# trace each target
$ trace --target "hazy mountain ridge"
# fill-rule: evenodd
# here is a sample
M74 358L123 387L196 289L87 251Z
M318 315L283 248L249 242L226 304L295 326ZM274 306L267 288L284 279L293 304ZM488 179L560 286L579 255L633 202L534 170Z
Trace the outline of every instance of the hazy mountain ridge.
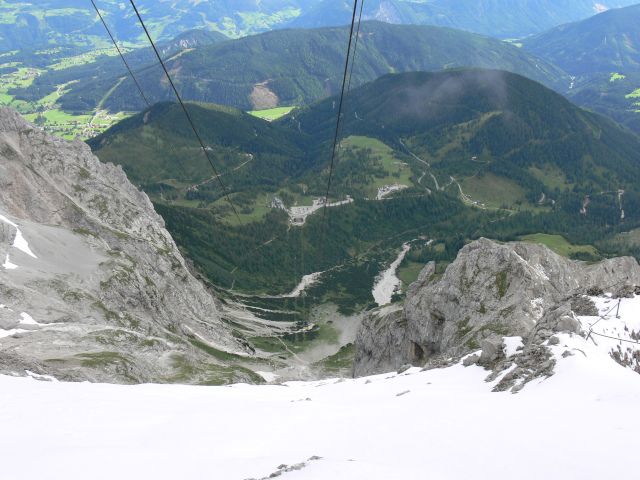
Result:
M275 105L303 105L337 93L342 80L345 51L350 30L345 26L308 30L280 30L194 49L168 61L167 66L184 100L216 103L249 110L266 107L255 98L265 93L271 95ZM473 66L502 69L519 73L551 86L567 77L563 71L520 49L495 39L445 28L409 25L392 25L379 22L367 22L362 25L352 87L370 81L386 73L419 70L437 70L459 66ZM70 86L70 90L60 101L65 109L92 109L102 100L103 107L115 111L145 107L132 81L124 73L111 77L97 76L87 67L81 82ZM136 69L136 76L150 101L173 99L160 65L150 64ZM38 82L59 83L44 75Z
M143 19L148 26L155 40L166 41L185 31L196 28L212 30L234 37L270 30L286 23L318 0L286 0L227 2L192 2L188 0L169 1L143 0L135 3ZM18 3L6 2L0 8L0 15L10 21L0 23L0 49L6 51L25 47L71 43L86 45L100 43L99 39L107 34L91 3L78 0L42 0L34 3ZM145 34L131 5L110 0L103 0L96 3L114 36L120 41L146 44Z
M640 21L640 6L636 5L623 8L610 10L582 21L559 26L542 33L521 40L522 48L537 54L561 68L573 76L567 85L558 84L555 89L577 104L595 110L608 116L633 130L636 134L640 134L640 116L637 98L640 87L640 54L637 49L640 42L637 25Z
M56 91L60 85L69 82L81 82L88 77L94 79L110 76L119 71L124 75L127 71L122 59L118 56L103 55L94 62L78 66L72 66L67 68L50 70L38 75L29 86L8 91L17 99L34 102ZM156 46L162 58L166 60L187 50L195 47L228 40L225 36L218 32L210 32L203 30L192 30L183 33L170 41L158 43ZM35 48L23 48L20 52L11 56L12 60L19 62L22 67L42 67L54 62L54 58L63 58L64 53L48 50L42 50ZM124 53L124 57L130 68L134 69L157 61L157 57L151 46ZM57 103L70 110L82 108L82 104L77 106L78 99L59 97ZM59 50L72 50L69 46Z
M605 9L635 4L634 0L596 2L592 0L573 1L569 0L542 0L522 2L515 2L508 0L433 0L425 2L417 2L401 0L378 0L371 2L366 2L363 14L364 19L375 19L392 23L406 23L443 26L501 38L518 38L543 31L557 25L589 17ZM290 22L290 26L309 28L350 23L352 6L340 0L324 0Z
M581 75L599 72L614 72L640 69L640 34L637 27L640 20L640 5L633 5L628 7L610 10L581 21L556 27L544 32L521 40L523 48L546 59L572 75Z
M544 180L534 180L531 167L556 164L569 176L564 188L559 188L555 196L576 182L580 185L601 185L602 190L636 189L635 180L627 183L627 178L640 178L640 168L636 155L640 142L636 136L625 132L610 119L580 109L558 94L526 78L507 72L467 69L460 69L433 73L415 72L398 75L387 75L350 92L350 109L358 115L348 115L344 127L345 135L373 135L400 149L399 139L403 139L410 149L443 175L470 176L479 171L515 178L527 189L535 189L532 200L545 193L546 197L553 196L552 192L543 186ZM331 129L332 100L324 100L296 112L295 119L282 119L294 128L299 124L302 131L314 135L327 134ZM597 179L587 165L592 162L616 173L614 177ZM615 162L608 159L618 157Z

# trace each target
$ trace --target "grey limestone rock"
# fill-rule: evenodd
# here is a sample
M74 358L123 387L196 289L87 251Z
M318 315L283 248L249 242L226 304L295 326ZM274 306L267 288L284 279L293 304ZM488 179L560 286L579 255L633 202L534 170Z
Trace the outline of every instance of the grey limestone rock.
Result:
M12 351L26 360L39 362L43 370L74 372L79 378L110 382L190 382L211 381L210 374L220 362L195 345L247 354L220 319L215 297L190 273L181 254L147 196L132 185L120 167L101 163L79 138L71 142L44 132L27 122L14 110L4 106L0 111L0 212L9 222L0 219L0 303L0 333L17 330L20 336L3 336L0 340L0 352ZM18 229L36 258L13 246ZM3 266L7 259L19 268L9 269ZM33 321L20 317L24 311ZM0 361L0 372L7 372Z
M423 365L434 358L443 355L455 357L484 346L483 341L492 338L507 336L526 336L549 312L557 310L552 322L543 322L547 327L537 329L536 336L548 338L558 331L579 332L579 325L571 312L572 304L569 299L596 292L633 291L640 282L640 268L634 258L628 257L610 259L591 265L561 257L542 245L523 243L501 244L482 238L465 246L442 276L434 276L435 266L432 262L425 266L417 281L409 287L402 311L372 314L364 321L358 334L353 372L355 376L396 369L403 364ZM576 309L593 311L587 301L574 302Z
M467 367L476 364L480 358L480 356L476 354L472 355L470 355L463 359L463 366Z
M397 373L400 374L404 373L405 372L411 368L412 368L412 365L408 364L405 364L398 369Z
M502 338L498 336L496 336L481 340L481 345L482 351L479 359L477 363L482 366L489 366L504 358L505 356L504 350L505 346Z
M594 302L588 296L580 295L575 295L571 300L571 309L576 315L583 316L597 316L600 314Z
M404 361L410 354L411 344L407 337L406 326L406 321L403 316L401 305L392 305L371 312L363 319L358 331L356 341L356 350L352 372L355 377L377 372L397 370L408 362Z

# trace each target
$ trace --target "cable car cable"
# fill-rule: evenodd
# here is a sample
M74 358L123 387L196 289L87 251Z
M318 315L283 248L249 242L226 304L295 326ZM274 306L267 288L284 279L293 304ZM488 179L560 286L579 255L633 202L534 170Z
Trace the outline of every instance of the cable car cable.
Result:
M206 156L218 180L228 201L229 202L238 221L244 232L244 226L230 197L210 157L209 156L202 140L196 129L194 124L167 70L151 37L143 21L133 0L129 0L133 8L158 59L184 112L200 144L202 149Z
M343 131L347 116L346 115L347 108L349 99L350 88L352 77L353 69L355 61L355 55L357 48L358 44L361 21L363 6L363 1L361 1L360 6L360 10L354 48L354 51L352 56L351 65L348 84L347 89L347 93L345 101L345 114L343 118L340 130L339 139L343 139ZM339 158L339 149L337 155Z
M163 128L159 119L153 110L149 102L143 92L130 67L106 23L94 1L92 0L91 1L100 19L113 43L116 48L128 71L152 115L158 127L161 131L171 150L174 156L180 165L188 182L193 186L193 182L190 178L183 164L180 160L175 150Z
M329 194L331 183L331 179L336 151L336 147L338 136L345 88L351 50L351 46L357 8L358 0L354 0L354 5L350 30L347 54L345 64L338 114L333 145L331 162L330 166L329 175L322 220L321 229L318 247L317 262L318 271L320 266L320 257L323 241L326 211L329 200Z

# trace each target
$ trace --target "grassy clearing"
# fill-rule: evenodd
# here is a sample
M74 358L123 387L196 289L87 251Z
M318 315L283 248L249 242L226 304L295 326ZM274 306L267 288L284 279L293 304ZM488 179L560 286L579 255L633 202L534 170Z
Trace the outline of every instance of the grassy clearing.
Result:
M376 139L368 137L356 136L351 136L341 141L340 146L345 149L352 148L356 151L363 149L371 149L371 154L380 157L380 163L388 174L385 178L380 178L374 177L373 182L367 185L367 190L369 198L375 198L380 187L384 185L392 185L396 183L410 187L414 185L409 179L411 175L411 171L408 164L401 162L393 156L393 149Z
M335 354L330 356L315 364L323 368L329 372L338 372L350 370L353 364L355 353L355 344L351 343L344 346Z
M276 107L276 108L260 110L248 111L247 113L262 119L269 121L271 121L279 118L290 112L294 107Z
M222 219L232 225L239 225L238 218L239 217L243 224L262 220L265 215L272 209L260 203L249 207L252 210L251 213L243 213L241 209L236 205L235 208L238 215L237 217L232 211L224 217ZM214 203L224 205L229 205L225 196Z
M131 115L130 113L122 112L112 115L96 110L98 114L90 115L71 115L59 110L56 104L59 97L59 93L54 92L34 102L26 102L18 100L8 93L8 89L21 88L27 88L39 74L44 73L48 70L57 70L96 61L99 57L118 55L113 47L99 47L93 51L74 57L67 58L46 67L45 69L26 68L14 63L4 63L3 66L18 66L18 71L0 76L0 103L14 108L33 123L41 113L44 118L44 124L40 125L50 133L54 133L65 138L72 139L79 135L84 139L103 132L114 123ZM64 94L65 84L58 85L60 93ZM129 44L125 51L133 49ZM89 122L93 119L93 123L89 127Z
M566 188L571 188L575 185L572 183L567 183L566 177L563 171L556 165L545 165L543 169L540 169L536 167L530 167L529 170L534 176L545 184L548 188L553 189L558 188L563 191Z
M112 47L108 48L99 48L90 52L85 53L78 56L66 58L56 63L49 66L50 69L57 70L65 69L73 66L77 66L95 62L99 58L105 56L115 56L119 53ZM121 49L124 53L131 50L120 46Z
M408 262L407 266L398 269L396 274L398 278L402 281L404 285L408 285L416 281L422 268L425 266L421 263L412 262Z
M592 245L571 245L563 236L557 235L539 234L541 233L520 237L520 241L528 243L534 243L546 245L549 248L554 252L565 257L570 258L572 254L579 252L585 252L594 256L595 257L599 257L598 251Z
M293 202L292 205L288 205L285 201L285 207L298 206L312 206L314 197L293 192L287 188L282 189L273 196L277 196L282 197L282 193L284 193L289 197L293 198ZM267 199L268 201L264 203L270 203L271 199L267 195ZM306 189L306 185L302 185L304 191Z
M294 206L312 206L314 197L293 192L287 188L283 188L277 192L262 192L257 194L252 204L246 207L252 211L249 213L236 205L236 210L242 222L247 223L257 221L261 221L263 218L271 209L270 205L273 198L276 197L287 200L284 203L287 208ZM222 219L233 225L238 225L238 219L232 211L229 211ZM213 205L221 206L225 206L229 205L226 197L222 197L214 202ZM193 201L189 206L198 207L199 203L197 200L193 206ZM230 194L232 201L235 194ZM176 202L182 205L182 202Z
M279 353L289 355L284 345L274 337L252 337L249 339L256 349L269 353Z
M610 82L614 82L616 80L620 80L626 78L626 77L627 76L616 73L613 73L610 79Z
M640 97L640 89L637 89L632 92L632 93L625 95L625 98L635 98Z
M511 208L516 205L516 201L521 200L523 208L533 208L524 198L527 191L519 186L515 181L489 174L485 174L482 178L475 177L459 180L459 183L464 193L471 197L472 201L480 201L490 208L500 208L505 205Z
M238 215L243 223L247 223L262 220L265 215L271 210L270 208L262 205L254 206L251 214L245 214L238 210ZM227 217L228 221L233 224L237 224L237 219L235 215L232 217Z

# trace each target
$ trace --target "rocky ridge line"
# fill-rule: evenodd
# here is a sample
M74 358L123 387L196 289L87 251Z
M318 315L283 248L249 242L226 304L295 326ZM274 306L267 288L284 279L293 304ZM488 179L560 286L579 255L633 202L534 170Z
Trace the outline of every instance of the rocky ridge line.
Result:
M606 291L619 295L626 295L640 284L640 268L634 258L628 257L609 259L593 265L567 259L554 253L545 246L526 243L512 243L501 245L482 237L464 247L442 276L435 275L435 265L432 261L423 268L417 281L410 285L403 306L390 306L374 311L364 319L357 336L353 375L360 376L397 369L406 364L418 365L437 364L444 357L459 357L484 346L487 341L493 341L497 351L503 337L514 336L529 338L533 331L539 332L540 327L553 312L561 311L563 320L560 328L575 331L573 323L568 321L570 312L590 307L581 296ZM557 329L555 325L544 331Z

